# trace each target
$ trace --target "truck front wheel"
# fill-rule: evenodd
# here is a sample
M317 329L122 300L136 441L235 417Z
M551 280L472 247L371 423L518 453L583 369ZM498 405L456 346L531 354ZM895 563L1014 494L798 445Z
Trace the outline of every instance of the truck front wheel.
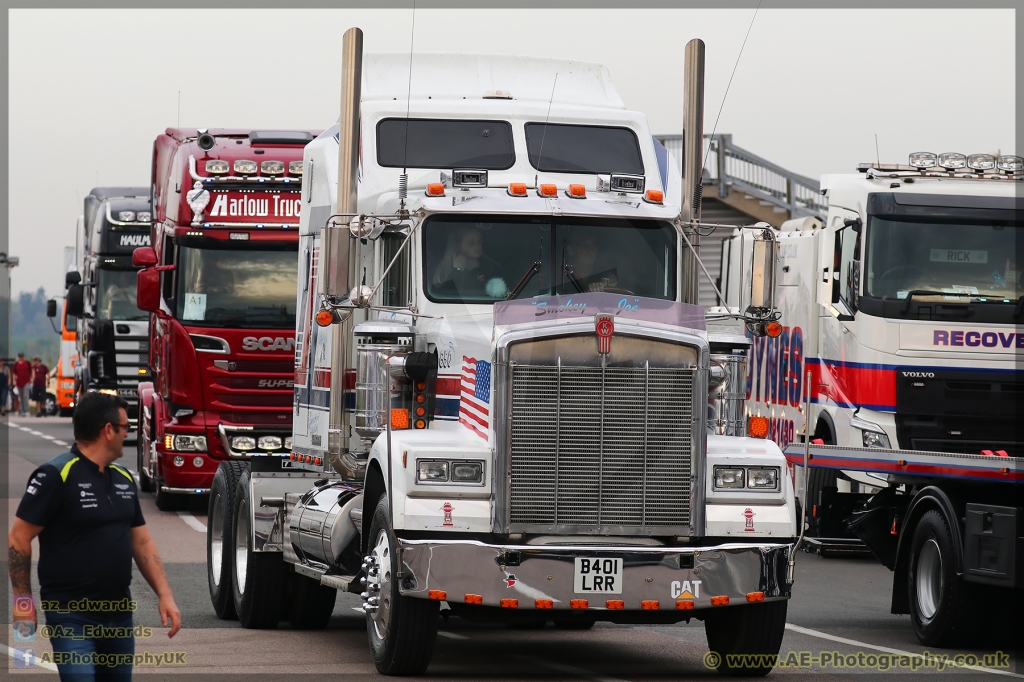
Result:
M244 471L237 482L235 496L233 536L235 553L233 558L234 576L232 591L235 610L243 627L251 629L274 629L282 616L286 586L286 574L282 552L253 552L250 524L252 501L249 494L250 472Z
M974 629L967 584L955 573L955 559L952 535L945 517L939 511L931 510L923 515L915 528L911 548L908 590L912 623L916 634L921 643L928 646L952 646L956 643L962 644L965 636Z
M381 497L375 509L368 536L369 540L367 594L367 630L372 656L378 672L387 675L420 675L425 671L430 661L438 629L439 601L403 597L400 593L397 575L396 541L391 531L388 501L386 495Z
M776 601L718 608L710 610L705 617L705 629L710 653L705 663L726 675L763 676L770 672L774 666L784 635L788 600Z
M233 592L234 525L232 515L235 505L235 494L239 478L245 470L245 463L227 460L219 465L212 482L209 500L207 532L207 550L208 582L212 604L218 617L223 620L234 620L238 617L234 607Z

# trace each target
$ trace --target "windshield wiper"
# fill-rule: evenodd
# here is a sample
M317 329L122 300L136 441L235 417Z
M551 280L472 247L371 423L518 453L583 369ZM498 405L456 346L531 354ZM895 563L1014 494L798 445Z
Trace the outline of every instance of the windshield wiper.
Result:
M1022 312L1024 312L1024 294L1018 298L1017 303L1013 317L1017 318L1021 316Z
M543 251L543 237L540 238L540 251L537 259L524 274L518 283L506 297L505 300L513 300L522 292L532 279L535 276L541 271Z
M970 298L974 297L978 297L978 294L973 294L962 292L948 292L928 290L916 289L908 292L900 311L902 315L907 313L913 297L916 295L928 295L945 296L966 297Z
M561 287L564 293L566 275L570 281L579 293L587 293L587 287L573 266L566 261L566 241L563 240L562 275Z

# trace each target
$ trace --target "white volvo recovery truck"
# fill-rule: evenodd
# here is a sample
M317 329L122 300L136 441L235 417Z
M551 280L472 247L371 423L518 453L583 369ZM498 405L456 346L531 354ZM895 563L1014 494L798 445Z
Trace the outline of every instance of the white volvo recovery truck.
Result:
M860 173L822 176L821 188L830 205L825 224L813 218L786 221L779 232L778 302L784 327L778 338L753 338L747 383L748 413L771 419L771 437L787 451L800 491L806 446L810 545L837 554L867 547L894 573L891 612L909 615L918 638L926 645L955 645L996 625L1001 605L1019 612L1024 596L1024 520L1020 491L1024 428L1020 419L1024 381L1019 361L1024 344L1024 200L1021 196L1024 160L1016 155L912 154L907 165L861 164ZM723 283L727 302L739 306L741 257L750 257L750 240L738 235L724 243ZM802 437L805 418L810 426L810 444ZM810 393L809 415L802 397Z
M362 593L373 660L383 674L421 674L429 663L442 605L464 618L587 629L597 620L662 624L700 618L724 671L766 674L772 662L730 654L777 654L784 633L796 529L794 494L783 452L770 440L743 437L743 335L708 336L704 310L696 305L698 262L689 244L697 237L699 171L688 173L687 190L664 149L653 141L644 115L626 110L603 66L581 62L461 55L416 55L409 80L409 56L369 56L363 69L361 31L352 28L344 37L341 121L306 147L300 232L293 453L221 464L211 490L208 547L211 598L220 617L238 616L245 627L324 627L340 590ZM776 250L770 231L759 230L763 259L754 269L762 300L739 321L759 330L776 314L770 303ZM701 141L703 44L694 40L687 52L687 135ZM686 167L700 169L699 143L694 143Z

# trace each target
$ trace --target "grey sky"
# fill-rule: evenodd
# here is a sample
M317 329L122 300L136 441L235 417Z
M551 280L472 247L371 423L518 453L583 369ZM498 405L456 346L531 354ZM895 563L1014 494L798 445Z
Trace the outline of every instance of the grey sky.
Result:
M75 224L85 194L96 185L149 185L152 142L166 127L177 125L177 91L181 90L181 125L204 127L313 128L330 126L338 116L341 34L355 24L364 30L367 53L409 50L411 10L186 10L9 10L10 254L21 256L21 265L12 271L12 291L30 291L42 286L52 295L62 288L62 246L75 244ZM718 124L740 146L803 175L853 171L857 162L874 160L876 132L883 161L905 162L909 151L1012 152L1015 148L1015 22L1013 10L762 10L758 13ZM678 133L681 127L683 46L692 37L701 37L707 44L705 132L713 126L753 10L552 10L420 9L416 16L415 51L514 54L572 58L605 63L627 107L646 113L654 133Z

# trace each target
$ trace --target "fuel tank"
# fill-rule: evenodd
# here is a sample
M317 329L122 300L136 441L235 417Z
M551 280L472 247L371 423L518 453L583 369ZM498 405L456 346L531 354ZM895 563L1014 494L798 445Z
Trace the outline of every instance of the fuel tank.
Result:
M299 497L288 512L288 540L286 554L293 552L299 562L320 570L326 570L335 563L343 551L358 534L358 530L350 515L353 509L361 510L362 490L344 483L324 481Z

